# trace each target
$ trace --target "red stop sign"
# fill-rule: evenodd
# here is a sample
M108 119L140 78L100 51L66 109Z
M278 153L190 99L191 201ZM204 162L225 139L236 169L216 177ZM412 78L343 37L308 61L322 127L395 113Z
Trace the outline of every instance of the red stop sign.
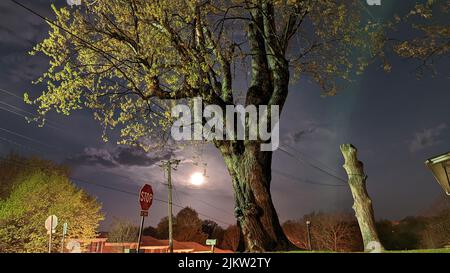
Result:
M148 211L152 203L153 197L153 191L151 186L147 184L146 184L141 188L139 196L139 200L141 208L141 210L146 211Z

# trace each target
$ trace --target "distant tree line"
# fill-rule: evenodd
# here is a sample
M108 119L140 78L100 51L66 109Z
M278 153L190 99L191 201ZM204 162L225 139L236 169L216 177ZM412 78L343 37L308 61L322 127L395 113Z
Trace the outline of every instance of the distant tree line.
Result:
M432 249L441 248L450 245L450 199L444 196L434 204L425 215L419 216L414 216L407 217L398 222L385 220L377 222L377 228L380 234L381 239L387 249L396 250L423 249Z
M218 247L223 249L236 250L239 242L239 231L236 225L231 225L225 229L212 220L204 220L200 219L197 212L193 209L189 207L185 207L176 214L173 219L173 238L178 241L187 241L196 242L201 244L205 244L206 239L217 239ZM137 241L138 237L139 228L130 221L115 219L108 234L108 242L132 242ZM148 226L143 231L143 236L151 236L158 239L168 239L168 217L163 217L156 227Z
M311 247L313 251L356 252L364 251L361 234L356 219L353 214L341 213L325 213L321 212L308 214L297 220L287 220L282 226L285 233L291 242L301 249L309 250L306 221L310 221ZM432 215L423 216L407 217L399 221L381 220L376 222L377 227L381 241L387 250L405 250L442 248L450 243L450 201L443 199L441 203L447 203L447 207L434 208ZM206 239L218 239L218 248L233 250L237 249L239 241L239 231L236 225L229 226L225 229L212 220L202 220L194 209L187 207L178 212L174 219L173 234L175 240L182 241L191 241L204 244ZM108 236L108 242L128 242L137 240L138 232L138 227L131 222L116 220L113 224ZM163 217L155 228L150 226L144 229L144 234L159 239L168 239L168 217Z
M382 243L387 250L437 249L450 245L450 201L448 197L444 197L432 207L427 215L417 216L409 216L399 221L381 220L376 222L376 226ZM301 249L308 249L307 238L306 220L311 222L311 242L312 250L346 252L363 251L363 245L361 236L356 219L353 215L340 213L312 213L298 220L288 220L283 224L283 228L289 239Z

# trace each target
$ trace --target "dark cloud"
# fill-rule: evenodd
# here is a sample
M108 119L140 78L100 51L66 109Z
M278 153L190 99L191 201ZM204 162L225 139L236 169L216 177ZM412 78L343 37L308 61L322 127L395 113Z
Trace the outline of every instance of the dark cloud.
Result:
M120 165L135 166L149 166L159 162L162 160L166 160L173 156L173 150L169 150L155 154L150 154L139 148L135 147L119 147L115 152L113 156L114 160Z
M35 15L30 14L30 12L15 4L10 1L0 1L0 35L2 38L2 46L17 47L30 47L37 41L42 40L45 36L48 25L43 22L43 19ZM43 0L41 1L37 0L26 3L27 6L42 15L50 18L54 17L53 12L48 8L52 2Z
M42 73L48 65L48 60L42 56L36 57L32 57L28 56L28 52L38 43L44 39L47 35L49 27L44 20L10 1L0 1L0 52L2 52L2 58L0 58L0 81L5 82L15 83L29 82L37 79ZM41 15L51 19L55 17L50 8L52 1L44 0L29 1L24 4Z
M66 163L73 166L87 166L94 165L112 168L123 166L150 166L160 162L162 160L168 159L175 154L172 150L161 151L153 153L147 153L142 149L137 147L119 146L111 149L86 147L83 152L66 160Z
M284 138L284 142L289 145L294 145L302 142L306 142L310 141L312 136L315 139L320 138L327 139L331 139L336 134L327 125L308 122L300 129L288 132Z
M118 165L109 151L106 149L87 147L89 148L85 148L83 152L77 155L70 157L66 160L66 164L73 166L90 165L94 165L107 167L112 168L118 166Z
M426 148L434 146L439 143L440 143L440 137L443 132L447 129L447 124L443 123L442 123L437 126L432 128L425 129L419 132L416 132L413 139L410 143L410 150L411 152L415 152L423 149Z
M287 141L291 143L290 144L298 143L302 140L303 140L305 136L313 133L316 129L317 128L311 127L309 128L300 130L292 132L287 135Z

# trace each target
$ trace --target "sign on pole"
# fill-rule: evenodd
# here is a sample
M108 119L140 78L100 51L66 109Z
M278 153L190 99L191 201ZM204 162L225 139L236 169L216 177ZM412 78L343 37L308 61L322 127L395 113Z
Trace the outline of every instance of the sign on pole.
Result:
M143 211L148 211L152 203L153 197L153 191L151 186L147 184L146 184L141 188L139 196L139 200L142 212Z
M214 248L217 242L217 239L207 239L206 241L206 245L210 245L211 247L211 252L214 253Z
M141 209L141 214L140 212L141 218L141 223L139 231L138 242L137 249L137 253L139 253L140 249L141 240L143 227L144 225L144 220L148 215L148 211L151 206L153 199L153 191L151 186L147 184L145 184L141 189L139 195L139 201Z
M64 243L65 237L67 234L68 228L68 224L66 221L63 225L63 232L62 236L61 249L61 253L64 253Z
M55 229L58 223L58 219L57 216L53 215L52 215L48 217L45 222L45 227L49 234L50 229L53 232L51 233L55 233Z
M48 235L49 233L49 241L48 248L48 252L51 253L52 245L52 234L55 233L55 229L58 223L58 219L55 215L51 215L46 219L45 223L45 227L47 230Z

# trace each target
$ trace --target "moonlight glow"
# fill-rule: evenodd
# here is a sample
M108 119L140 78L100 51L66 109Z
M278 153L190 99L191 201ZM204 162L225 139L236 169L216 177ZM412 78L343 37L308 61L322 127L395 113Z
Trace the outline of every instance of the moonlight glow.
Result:
M190 178L190 183L193 185L198 186L202 185L205 181L204 182L204 177L202 173L198 172L194 173L193 173Z

